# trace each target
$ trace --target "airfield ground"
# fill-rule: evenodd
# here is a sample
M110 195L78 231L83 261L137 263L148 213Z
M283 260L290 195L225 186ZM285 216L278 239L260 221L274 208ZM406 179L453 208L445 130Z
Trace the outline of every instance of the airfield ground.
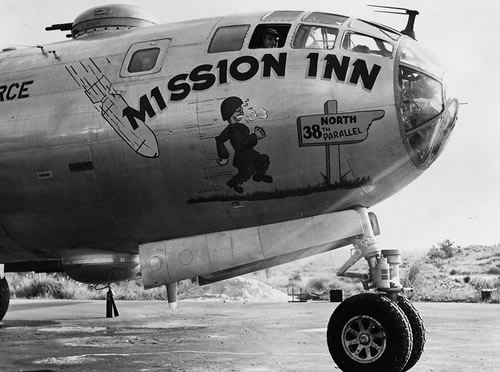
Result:
M165 302L117 301L120 317L105 319L105 301L29 300L12 300L10 310L0 325L0 371L185 371L227 371L250 372L279 371L338 371L328 352L325 339L326 325L336 304L324 303L237 303L180 301L177 311L170 311ZM500 371L500 304L415 303L427 326L427 342L423 356L412 372Z

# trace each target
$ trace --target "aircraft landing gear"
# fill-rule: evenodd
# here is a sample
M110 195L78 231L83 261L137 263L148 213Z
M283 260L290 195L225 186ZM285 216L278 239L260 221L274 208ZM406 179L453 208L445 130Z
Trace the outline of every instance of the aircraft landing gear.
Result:
M1 321L7 312L9 306L10 298L9 286L5 277L4 277L0 279L0 321Z
M425 343L426 342L425 333L426 332L423 321L418 311L407 298L402 295L398 295L397 303L407 318L409 322L413 336L413 345L411 355L402 372L408 371L416 364L423 352Z
M412 348L412 334L409 322L400 308L392 301L386 297L373 293L364 293L349 298L339 305L333 314L328 325L327 337L329 349L333 359L340 369L344 371L401 371L409 360Z
M399 278L400 252L396 250L379 250L372 225L378 230L375 215L369 216L365 208L357 208L363 223L363 236L353 242L355 250L352 256L339 270L337 275L361 279L365 289L376 289L377 293L363 293L350 297L339 305L331 316L327 331L327 341L331 356L341 370L352 372L406 372L416 364L422 354L425 342L425 330L422 319L413 305L401 294L402 288ZM369 274L350 273L346 271L362 258L366 258L369 268Z

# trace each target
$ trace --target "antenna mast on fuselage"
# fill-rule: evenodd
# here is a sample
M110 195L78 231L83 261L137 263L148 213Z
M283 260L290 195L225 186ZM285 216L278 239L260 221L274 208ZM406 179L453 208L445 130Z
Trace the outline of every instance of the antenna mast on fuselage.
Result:
M389 14L408 15L408 20L405 29L401 31L401 33L410 37L416 40L414 29L415 21L416 17L420 13L416 10L412 10L404 8L388 6L368 5L368 6L377 8L388 9L403 11L405 12L390 11L382 10L375 11L377 12Z

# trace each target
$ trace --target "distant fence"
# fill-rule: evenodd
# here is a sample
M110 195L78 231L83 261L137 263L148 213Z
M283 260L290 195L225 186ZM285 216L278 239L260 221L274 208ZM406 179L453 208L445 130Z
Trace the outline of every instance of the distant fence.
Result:
M321 294L306 291L301 288L289 287L287 290L288 302L297 302L318 301L343 302L343 290L333 289Z
M287 288L288 302L306 302L307 300L305 294L305 293L302 288L298 288L292 287L291 288Z

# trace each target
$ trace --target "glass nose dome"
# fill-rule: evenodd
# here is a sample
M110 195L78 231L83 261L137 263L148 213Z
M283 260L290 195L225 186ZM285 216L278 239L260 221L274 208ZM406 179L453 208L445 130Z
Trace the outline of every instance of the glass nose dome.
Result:
M398 53L397 83L395 88L396 102L403 139L413 162L419 169L424 169L430 166L441 152L449 137L456 121L458 110L458 102L456 98L449 95L449 91L443 82L444 76L444 69L436 57L417 43L414 39L407 39L402 45Z

